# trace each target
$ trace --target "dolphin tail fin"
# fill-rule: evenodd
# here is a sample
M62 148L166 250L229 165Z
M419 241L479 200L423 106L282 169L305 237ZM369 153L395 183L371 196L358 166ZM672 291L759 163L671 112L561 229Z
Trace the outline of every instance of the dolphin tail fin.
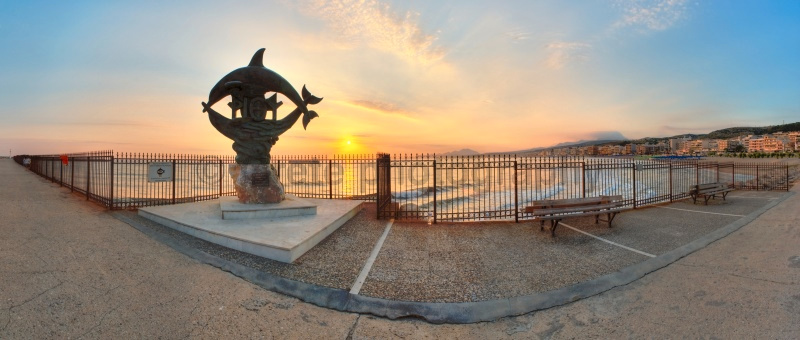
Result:
M303 125L304 129L306 129L308 124L311 120L311 119L315 118L319 116L315 111L311 110L306 114L304 114L303 119Z
M324 98L319 98L315 96L312 95L307 89L305 85L304 85L302 89L302 96L303 100L310 104L315 105L313 104L318 104Z

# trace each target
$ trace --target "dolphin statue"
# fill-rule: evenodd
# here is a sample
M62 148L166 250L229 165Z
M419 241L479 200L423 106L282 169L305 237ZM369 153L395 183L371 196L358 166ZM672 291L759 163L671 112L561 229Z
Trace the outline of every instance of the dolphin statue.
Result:
M314 96L303 86L303 93L302 97L291 85L287 80L275 72L265 67L263 63L263 55L266 48L260 48L253 56L248 66L239 68L231 72L218 81L209 93L208 104L204 104L204 112L213 105L230 94L229 90L230 86L226 86L226 84L238 82L255 86L260 91L281 93L294 103L303 115L303 125L305 130L310 121L319 115L314 111L308 110L307 104L318 104L323 99Z

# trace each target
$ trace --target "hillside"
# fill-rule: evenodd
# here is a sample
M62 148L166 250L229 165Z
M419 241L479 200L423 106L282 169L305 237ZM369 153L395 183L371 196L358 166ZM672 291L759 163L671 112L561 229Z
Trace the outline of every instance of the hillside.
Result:
M770 134L780 132L800 131L800 122L793 123L774 126L760 127L733 127L714 131L704 136L704 138L717 139L722 139L738 137L738 136L751 134L755 135Z
M688 137L691 139L728 139L746 135L756 135L771 134L779 132L783 132L800 131L800 122L772 126L760 127L734 127L716 130L706 134L684 134L667 137L648 137L632 140L595 140L589 141L583 140L575 142L569 142L561 143L548 147L543 147L499 153L512 153L521 154L566 147L583 147L593 145L607 145L644 144L657 144L660 142L665 142L673 138L681 138Z

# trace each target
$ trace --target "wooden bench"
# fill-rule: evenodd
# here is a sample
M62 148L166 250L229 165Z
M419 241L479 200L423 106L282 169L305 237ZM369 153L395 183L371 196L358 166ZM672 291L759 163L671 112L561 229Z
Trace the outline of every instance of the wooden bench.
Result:
M607 222L610 229L613 220L618 212L628 209L625 204L621 195L614 196L606 196L586 198L549 200L534 201L531 206L525 207L525 213L529 213L533 215L535 220L541 220L540 230L544 230L544 222L549 219L551 226L551 236L555 238L555 230L561 220L567 218L594 215L596 224L600 221ZM600 220L600 215L607 215L605 220Z
M727 193L734 190L730 185L722 183L706 183L704 184L699 184L693 186L689 193L693 200L693 204L696 204L697 198L702 196L705 200L705 205L707 205L709 200L716 197L719 193L725 201Z

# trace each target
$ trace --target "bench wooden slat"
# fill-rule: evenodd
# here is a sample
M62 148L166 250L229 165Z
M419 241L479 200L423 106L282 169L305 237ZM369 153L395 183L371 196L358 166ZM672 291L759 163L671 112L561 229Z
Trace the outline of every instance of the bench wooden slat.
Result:
M580 213L561 214L536 216L533 220L547 220L562 219L567 218L589 216L596 215L600 215L608 213L616 213L629 209L624 207L618 207L620 208L611 209L600 211L596 211Z
M625 205L622 195L616 195L612 196L605 196L585 198L571 199L545 200L535 201L524 209L525 213L533 214L534 220L542 221L540 229L544 228L545 220L550 220L551 224L551 236L555 237L555 231L560 221L565 218L569 218L585 216L595 216L595 223L601 222L600 215L607 215L607 218L602 222L607 222L609 227L618 212L628 209Z
M722 187L726 187L726 185L721 183L707 183L705 184L700 184L696 186L700 191L705 190Z
M693 186L689 193L693 199L693 203L696 204L698 197L703 197L706 205L711 198L716 198L716 194L721 194L724 201L725 201L727 193L734 190L730 185L723 183L706 183L702 184L698 184Z
M596 211L603 212L603 210L606 210L619 207L624 206L624 202L615 202L599 205L583 206L579 206L563 208L555 208L533 209L532 208L530 212L526 207L526 211L538 216L540 215L563 214L568 214L578 212L583 212Z
M525 212L531 212L535 209L556 208L581 207L602 204L615 201L620 201L624 198L620 195L614 196L606 196L586 198L549 200L545 200L533 201L530 206L525 208Z

